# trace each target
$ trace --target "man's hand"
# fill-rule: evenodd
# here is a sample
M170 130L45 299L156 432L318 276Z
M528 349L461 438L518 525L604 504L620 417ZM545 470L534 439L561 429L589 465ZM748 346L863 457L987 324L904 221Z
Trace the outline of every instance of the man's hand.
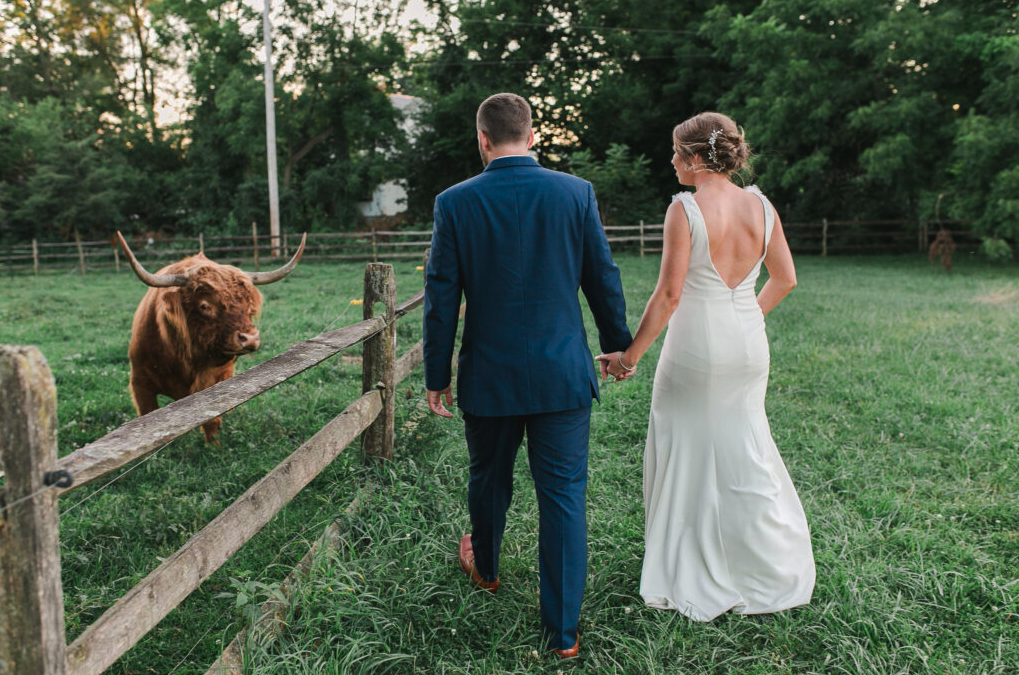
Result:
M600 354L594 358L599 361L602 379L607 379L609 375L613 375L614 381L619 382L629 378L636 372L636 367L628 370L623 367L620 363L620 358L623 352L614 352L610 354Z
M430 411L442 417L453 418L453 414L443 405L442 398L445 397L445 404L451 406L453 401L451 384L441 391L426 390L427 401Z

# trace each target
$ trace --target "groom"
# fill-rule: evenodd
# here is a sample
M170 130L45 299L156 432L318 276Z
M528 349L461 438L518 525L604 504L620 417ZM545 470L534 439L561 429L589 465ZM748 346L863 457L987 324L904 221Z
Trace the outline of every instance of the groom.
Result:
M472 532L460 541L459 564L477 586L494 593L499 585L499 553L512 493L514 459L526 431L529 463L538 499L541 626L551 648L563 657L575 657L579 650L578 623L586 572L586 491L589 426L592 398L598 395L596 375L584 328L577 290L582 290L592 311L604 354L624 349L631 343L618 269L611 258L590 182L543 168L526 154L534 140L529 103L517 94L502 93L486 98L477 111L477 140L485 169L481 174L448 189L436 197L431 255L427 267L424 307L424 353L428 404L433 413L452 418L451 365L462 293L467 305L458 364L458 402L463 414L470 460L468 498Z

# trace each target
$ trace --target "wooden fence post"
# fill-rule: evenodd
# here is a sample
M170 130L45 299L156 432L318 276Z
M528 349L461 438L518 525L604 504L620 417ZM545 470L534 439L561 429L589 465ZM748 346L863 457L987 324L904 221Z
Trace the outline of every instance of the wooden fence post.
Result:
M0 466L6 474L6 485L0 492L0 533L0 675L62 675L65 671L65 638L58 527L57 490L44 488L44 473L56 469L56 394L54 378L38 348L0 345L0 426Z
M119 245L114 241L113 248L114 263L115 265L115 271L118 272L120 271L119 250Z
M38 276L38 251L37 240L33 237L32 242L33 269L34 274Z
M283 257L286 258L289 256L288 249L288 243L287 234L284 232L282 235L282 239Z
M83 277L86 273L85 260L84 251L81 240L80 235L75 227L75 238L79 259L80 271Z
M431 251L431 247L429 246L425 248L423 255L422 274L422 290L427 283L427 269ZM394 350L396 349L394 340Z
M204 253L204 233L200 232L198 236L199 242L199 253Z
M383 263L369 263L366 267L364 280L363 319L369 319L375 317L375 303L382 302L385 306L386 328L364 342L362 382L364 393L379 387L382 398L383 407L377 418L362 434L362 461L370 457L382 459L393 459L395 408L394 374L395 358L393 343L395 332L396 281L393 266Z
M821 257L827 257L828 239L828 222L827 218L824 218L822 224L822 250Z
M372 260L374 262L378 262L377 249L377 236L376 231L373 227L371 234Z
M928 220L922 220L918 229L918 252L923 253L927 252L929 247L928 240Z
M257 226L255 221L253 221L252 224L253 252L254 250L254 267L257 272L259 269L258 243L257 240Z
M645 238L644 221L640 219L639 224L640 229L639 232L639 236L640 256L645 258Z

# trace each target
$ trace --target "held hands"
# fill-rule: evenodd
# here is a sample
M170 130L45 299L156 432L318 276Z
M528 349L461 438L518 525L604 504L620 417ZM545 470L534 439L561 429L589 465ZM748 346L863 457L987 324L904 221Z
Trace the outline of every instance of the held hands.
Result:
M600 354L594 358L599 361L602 379L607 379L610 374L614 377L614 381L619 382L629 378L636 372L636 363L631 368L625 365L625 358L622 352L615 352L608 354Z
M442 398L445 397L445 405L452 405L453 401L451 384L441 391L426 390L427 402L431 412L440 416L448 418L453 418L453 414L443 405Z

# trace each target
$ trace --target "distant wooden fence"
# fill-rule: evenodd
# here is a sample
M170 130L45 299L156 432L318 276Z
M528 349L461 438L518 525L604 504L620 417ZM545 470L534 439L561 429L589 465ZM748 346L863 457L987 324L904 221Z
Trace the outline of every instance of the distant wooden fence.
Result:
M823 219L819 222L797 222L783 223L783 230L793 252L826 256L830 254L891 253L927 252L937 228L932 229L928 221L884 220L878 221L832 220ZM620 244L635 248L642 255L662 252L663 223L648 224L641 221L638 225L605 227L610 244ZM950 231L960 250L975 249L980 243L980 238L964 228L971 221L947 220L940 223Z
M869 221L823 219L818 222L783 222L784 230L793 252L826 256L832 254L926 252L937 230L926 221L889 220ZM129 238L133 251L143 264L155 264L157 268L201 251L217 262L231 264L252 264L257 272L261 262L270 256L274 243L285 259L300 239L283 234L274 241L269 235L259 235L253 224L252 236L205 236L164 239ZM431 231L393 231L309 233L303 260L386 260L420 257L431 241ZM120 254L112 239L108 241L79 241L60 243L40 243L34 240L29 244L8 246L0 252L0 273L12 274L50 270L77 271L84 275L90 269L121 268ZM661 252L663 224L640 223L636 225L604 227L613 250L637 250L642 255ZM971 221L947 220L940 224L949 230L960 250L976 249L981 239L964 227Z
M134 253L143 264L161 267L187 256L203 252L211 259L227 264L253 264L256 271L270 256L275 243L285 260L300 243L300 236L284 234L276 238L258 233L254 226L251 236L217 236L177 237L170 239L127 237ZM121 269L121 255L114 237L106 241L37 242L0 248L0 270L9 274L58 270L84 273L96 269ZM431 241L431 231L373 231L359 232L309 233L302 260L369 260L374 262L405 258L420 258Z
M232 378L131 421L98 440L57 460L55 383L45 359L36 347L0 346L0 467L6 475L0 494L0 675L98 675L106 670L236 552L361 433L363 458L392 458L396 385L424 360L421 341L397 360L394 327L399 317L423 303L423 290L397 306L394 271L389 264L369 263L365 272L363 321L316 336ZM96 480L363 340L363 395L291 454L107 610L69 646L65 642L57 496ZM385 315L375 316L375 303L385 304Z

